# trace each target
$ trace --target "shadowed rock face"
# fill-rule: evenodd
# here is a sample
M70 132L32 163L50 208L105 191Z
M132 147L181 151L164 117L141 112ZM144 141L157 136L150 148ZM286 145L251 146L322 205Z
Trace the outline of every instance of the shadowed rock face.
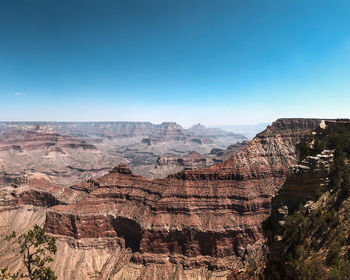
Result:
M122 217L117 217L116 219L112 220L112 224L117 235L119 237L123 238L125 241L125 246L126 248L130 248L133 252L139 252L140 250L140 245L142 237L142 231L141 227L136 221Z
M296 155L295 146L304 135L319 125L320 120L312 119L279 119L263 132L257 135L243 151L233 155L227 160L217 165L197 170L183 171L163 179L153 180L134 175L126 166L120 166L101 178L92 179L85 183L76 185L73 189L86 194L82 198L66 205L57 205L47 210L46 221L47 231L58 236L82 240L89 238L118 238L122 240L125 247L129 247L132 252L128 259L113 265L113 274L126 273L125 266L130 262L136 265L142 265L146 270L153 264L159 264L153 272L156 278L175 275L175 266L190 269L201 267L206 271L202 276L209 279L211 274L207 271L227 271L226 275L233 270L243 266L251 258L257 258L262 255L264 241L261 224L269 213L272 196L284 182L289 167L296 163ZM198 276L183 279L200 278Z

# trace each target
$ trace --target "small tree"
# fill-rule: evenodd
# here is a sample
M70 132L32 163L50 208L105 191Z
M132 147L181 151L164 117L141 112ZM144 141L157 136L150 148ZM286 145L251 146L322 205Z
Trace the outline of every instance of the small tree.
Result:
M53 261L51 254L55 254L57 250L55 238L45 233L45 228L35 225L33 229L30 230L26 233L20 235L16 241L19 246L19 252L22 257L24 266L26 267L27 273L22 273L20 270L18 273L10 275L8 279L27 278L31 280L54 280L58 278L55 275L54 271L47 267L47 264ZM6 236L5 240L9 241L16 238L16 233L12 232L9 236Z

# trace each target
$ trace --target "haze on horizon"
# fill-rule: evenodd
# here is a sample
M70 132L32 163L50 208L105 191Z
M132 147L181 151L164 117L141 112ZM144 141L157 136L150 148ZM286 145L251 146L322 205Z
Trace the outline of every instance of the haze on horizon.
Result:
M199 122L209 126L266 123L281 117L313 117L328 118L349 117L350 87L349 81L350 67L350 1L331 1L282 1L192 0L164 1L118 0L96 1L88 0L36 1L3 0L0 9L0 121L147 121L158 123L165 121L174 121L186 127Z

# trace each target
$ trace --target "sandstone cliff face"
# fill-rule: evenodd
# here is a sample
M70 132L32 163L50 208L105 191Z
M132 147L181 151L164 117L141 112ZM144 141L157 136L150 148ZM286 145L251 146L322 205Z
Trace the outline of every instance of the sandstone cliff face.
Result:
M233 155L227 160L219 164L203 169L179 172L164 179L150 180L132 174L126 166L120 166L101 178L93 179L85 183L74 186L74 191L87 193L83 198L67 205L57 205L47 210L46 225L49 232L58 236L63 243L67 240L75 240L84 243L87 239L91 243L109 239L116 240L116 244L121 244L122 260L110 262L104 272L116 279L166 279L173 277L177 279L225 279L232 270L241 268L252 259L258 259L264 250L262 228L262 222L268 215L271 203L271 198L283 183L286 177L288 168L296 162L295 146L305 134L319 125L320 120L312 119L280 119L254 138L251 143L244 151ZM140 270L148 277L144 278L140 277ZM112 250L117 250L119 245L115 245Z

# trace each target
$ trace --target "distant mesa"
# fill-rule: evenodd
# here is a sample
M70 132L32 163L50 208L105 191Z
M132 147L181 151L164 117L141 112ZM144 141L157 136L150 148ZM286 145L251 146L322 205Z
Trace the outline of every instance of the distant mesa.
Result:
M178 129L176 130L181 130L184 128L180 125L179 125L175 122L164 122L160 124L160 128L170 130Z
M207 129L205 126L199 123L195 125L193 125L193 126L188 129L190 130L203 130Z

